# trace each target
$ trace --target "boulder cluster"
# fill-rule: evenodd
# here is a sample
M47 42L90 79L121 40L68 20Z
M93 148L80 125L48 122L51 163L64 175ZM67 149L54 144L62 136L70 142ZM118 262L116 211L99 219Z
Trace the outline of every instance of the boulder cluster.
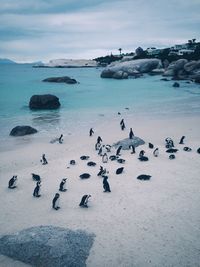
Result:
M114 62L109 65L102 71L101 76L102 78L125 79L142 77L143 73L147 73L151 75L162 75L165 77L170 77L174 80L191 80L195 82L200 83L200 60L196 61L189 61L186 59L180 59L164 65L164 68L162 62L158 59L135 59L137 60L122 61L118 62Z
M102 71L101 76L103 78L125 79L126 79L130 77L137 78L143 75L143 73L149 73L154 70L160 70L162 67L161 61L158 59L139 59L135 60L131 60L123 62L113 62Z
M189 61L186 59L180 59L178 60L173 62L169 64L169 65L166 69L163 74L163 76L167 77L171 77L175 80L191 80L197 83L200 83L200 60L196 61Z

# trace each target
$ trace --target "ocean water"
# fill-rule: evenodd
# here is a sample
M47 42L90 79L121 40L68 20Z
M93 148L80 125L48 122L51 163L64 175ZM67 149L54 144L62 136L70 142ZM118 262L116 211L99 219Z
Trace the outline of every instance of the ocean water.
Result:
M146 75L142 78L136 79L120 80L104 79L100 78L101 68L34 68L28 64L13 65L11 64L0 65L0 137L5 140L9 137L10 130L17 125L31 125L39 130L40 135L54 135L58 133L85 130L106 119L111 119L119 112L135 116L156 117L162 118L163 117L200 115L200 85L192 83L189 84L184 81L180 82L180 88L176 88L172 87L173 81L166 82L160 80L162 76L150 76ZM28 107L30 97L35 94L45 94L47 93L54 94L59 97L61 104L61 108L53 111L31 111ZM41 82L43 79L54 76L69 76L76 79L79 83L74 85Z

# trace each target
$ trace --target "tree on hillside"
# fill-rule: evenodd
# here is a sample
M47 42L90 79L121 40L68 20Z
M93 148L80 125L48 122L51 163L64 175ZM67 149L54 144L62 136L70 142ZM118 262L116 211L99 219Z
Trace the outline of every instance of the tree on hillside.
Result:
M122 48L117 49L119 50L120 54L121 57L121 54Z

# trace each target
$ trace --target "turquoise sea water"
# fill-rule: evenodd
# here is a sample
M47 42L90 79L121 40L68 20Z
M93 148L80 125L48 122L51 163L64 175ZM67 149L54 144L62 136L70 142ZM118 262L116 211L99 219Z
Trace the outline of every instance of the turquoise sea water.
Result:
M97 122L104 119L105 114L109 114L110 118L120 112L123 114L129 108L129 113L149 117L164 117L198 115L200 114L200 85L194 84L189 84L184 81L180 82L181 88L172 88L173 81L165 82L160 80L161 76L147 76L137 79L120 80L104 79L100 78L101 69L91 68L77 68L73 69L61 68L32 68L32 66L27 64L17 65L6 64L0 66L0 136L6 138L9 134L10 130L17 125L30 125L38 129L40 133L45 134L53 132L72 131L82 127L88 128L93 126ZM45 94L47 93L54 94L59 97L61 104L61 109L54 111L30 111L28 105L30 97L34 94ZM70 76L81 83L73 85L41 82L43 79L55 76Z

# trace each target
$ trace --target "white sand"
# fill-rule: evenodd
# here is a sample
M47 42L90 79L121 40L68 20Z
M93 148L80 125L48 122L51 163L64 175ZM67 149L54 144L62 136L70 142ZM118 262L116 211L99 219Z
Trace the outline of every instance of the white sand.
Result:
M89 137L87 132L74 133L73 135L64 135L64 144L50 144L48 140L39 140L35 137L19 138L17 142L25 140L35 140L29 144L13 147L13 150L1 152L0 202L1 206L0 235L12 233L28 227L40 225L52 225L75 229L80 229L95 233L96 238L87 261L87 267L112 267L181 266L200 267L200 213L199 209L200 197L199 191L200 181L200 156L196 151L200 144L200 118L194 117L177 119L151 120L145 119L141 120L128 116L124 118L127 128L123 133L119 126L120 117L95 127L95 136ZM131 126L135 134L147 142L152 142L160 151L159 157L155 158L146 144L136 149L136 154L131 155L129 151L122 151L122 158L127 159L124 165L110 161L104 165L109 171L109 181L112 193L103 193L102 178L96 176L102 163L94 148L97 136L101 136L106 145L127 137ZM51 209L51 202L60 182L63 177L68 177L67 184L68 191L61 194L61 209L57 211ZM179 150L175 160L169 160L164 145L165 137L171 137ZM35 184L31 177L32 172L42 176L42 197L38 199L33 198L32 194ZM92 195L88 209L83 209L78 206L82 195L88 193ZM3 256L0 259L0 266L27 266ZM18 175L18 188L14 190L7 189L8 181L14 174ZM89 155L91 160L97 163L97 167L87 167L86 162L79 159L80 155ZM141 162L137 159L140 149L145 150L150 160L146 162ZM177 145L182 135L186 135L185 144L193 149L190 153L183 150L184 145ZM141 174L148 174L152 175L151 181L140 181L135 178ZM41 153L45 153L49 164L44 167L40 162ZM87 180L80 180L79 175L84 172L89 172L92 176ZM126 167L124 173L120 175L115 175L115 169L122 166ZM77 164L68 168L70 159L75 159Z

